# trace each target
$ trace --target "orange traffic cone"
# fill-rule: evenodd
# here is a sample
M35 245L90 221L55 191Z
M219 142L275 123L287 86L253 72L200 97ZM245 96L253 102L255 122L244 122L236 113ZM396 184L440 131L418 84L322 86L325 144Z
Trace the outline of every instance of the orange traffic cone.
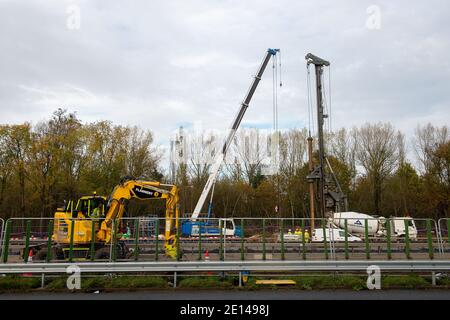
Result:
M206 249L205 254L205 261L209 261L210 260L209 255L208 249Z
M33 250L30 249L29 252L27 260L27 263L32 263L33 261ZM30 273L23 273L25 274L21 274L25 277L30 277L33 275Z
M29 252L28 256L27 263L32 263L33 261L33 250L30 249Z

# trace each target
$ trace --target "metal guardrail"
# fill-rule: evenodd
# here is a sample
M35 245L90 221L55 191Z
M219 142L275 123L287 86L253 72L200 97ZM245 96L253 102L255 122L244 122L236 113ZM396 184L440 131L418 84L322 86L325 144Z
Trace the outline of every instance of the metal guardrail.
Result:
M450 261L437 260L429 261L382 261L378 260L370 261L363 260L345 261L280 261L231 261L209 262L124 262L86 263L76 264L80 269L80 273L110 273L133 272L195 272L226 271L230 272L259 271L366 271L369 266L375 265L379 267L381 271L408 272L421 272L450 271ZM21 263L19 264L0 264L0 274L10 274L31 273L44 274L67 273L67 267L75 265L71 263L57 263L53 264L39 263L31 263L29 264Z

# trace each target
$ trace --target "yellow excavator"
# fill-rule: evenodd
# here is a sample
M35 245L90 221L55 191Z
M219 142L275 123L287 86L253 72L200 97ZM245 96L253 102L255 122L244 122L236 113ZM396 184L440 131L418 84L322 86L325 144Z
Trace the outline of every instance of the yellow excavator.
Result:
M124 177L113 190L108 198L95 195L81 197L73 210L73 203L69 202L63 210L57 210L54 216L54 224L51 253L52 259L67 259L69 255L71 239L72 237L72 257L79 259L90 259L93 252L95 259L105 259L109 258L113 242L117 246L116 255L118 259L128 258L132 253L127 247L124 241L120 241L122 234L117 231L122 219L128 201L132 199L145 200L164 199L166 203L165 216L165 254L171 258L177 258L177 243L176 232L178 228L179 206L178 188L174 185L164 184L158 182L138 180L130 177ZM35 254L35 260L46 260L48 253L47 244L42 244L30 248Z

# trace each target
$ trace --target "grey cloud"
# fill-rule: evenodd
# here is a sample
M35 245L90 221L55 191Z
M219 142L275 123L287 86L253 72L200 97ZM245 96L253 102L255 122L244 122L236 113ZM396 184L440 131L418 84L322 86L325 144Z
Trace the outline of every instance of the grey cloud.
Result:
M279 126L304 126L308 120L304 55L310 51L332 62L332 113L333 127L360 125L367 121L390 121L410 136L417 123L431 121L439 125L448 124L450 120L448 86L450 82L449 49L450 28L447 21L450 11L450 5L445 1L378 1L381 11L382 24L380 30L368 30L365 25L367 17L366 9L373 1L322 1L310 2L288 1L150 1L34 1L4 1L0 3L0 107L2 123L35 122L47 117L57 107L66 107L77 112L84 121L107 119L116 123L137 125L153 130L158 143L165 144L179 124L199 121L213 129L226 129L233 116L267 47L282 48L283 87L279 91ZM272 81L269 67L245 118L248 124L272 123ZM81 30L75 31L66 29L67 5L78 4L81 10Z

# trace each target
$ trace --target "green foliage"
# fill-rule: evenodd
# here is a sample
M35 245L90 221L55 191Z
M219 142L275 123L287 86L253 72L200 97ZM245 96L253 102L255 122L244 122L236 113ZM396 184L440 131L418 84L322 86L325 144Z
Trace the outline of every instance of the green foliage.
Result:
M0 125L0 215L4 218L21 216L34 217L47 217L52 216L57 206L61 206L64 200L74 200L83 195L91 194L94 190L99 194L108 195L123 175L129 175L145 179L160 181L162 176L158 168L161 155L153 147L153 136L151 132L142 130L136 127L118 126L106 121L84 124L73 114L59 108L48 121L44 121L33 127L27 123L20 125ZM145 210L136 206L138 212Z
M81 288L86 290L87 289L104 289L109 281L109 279L102 277L89 277L87 278L83 278L81 282Z
M151 276L138 276L134 277L126 276L122 276L118 277L113 277L110 281L106 283L106 288L164 288L168 287L168 283L165 279L161 277Z
M179 287L188 288L201 288L205 289L222 288L229 288L233 287L233 283L230 278L223 279L218 277L214 277L192 277L181 279L179 282Z
M160 169L161 155L155 147L152 133L137 127L115 125L107 120L84 124L75 114L58 108L49 119L33 126L28 123L16 125L0 125L0 217L51 217L57 207L61 207L64 201L75 200L94 191L107 196L124 175L158 181L174 179L179 188L181 214L192 212L208 177L210 164L179 164L173 177L165 177ZM423 165L423 171L416 171L414 159L406 159L403 135L388 124L367 124L349 131L342 129L326 136L327 157L343 191L347 196L350 210L386 216L402 216L408 214L414 217L437 218L450 216L450 143L447 127L438 128L430 125L417 131L419 159ZM241 154L242 163L225 164L215 187L213 212L215 217L269 217L300 218L309 216L309 184L306 178L309 172L306 152L307 130L292 129L280 134L279 170L271 175L264 175L263 150L249 146L250 150L261 152L260 162L253 164ZM163 204L130 202L127 212L128 216L148 214L161 214ZM317 151L313 156L313 162L317 165ZM198 151L204 150L203 146L193 146ZM203 212L207 210L206 203Z
M81 281L82 290L126 289L149 288L165 289L170 287L166 278L158 276L117 276L113 277L97 276L91 277L83 277ZM275 279L290 279L296 282L295 289L306 290L344 289L353 290L367 290L366 276L348 275L326 275L312 275L277 277ZM237 277L202 276L198 277L178 277L178 287L183 288L206 289L232 289L236 288L238 281ZM382 289L423 289L432 288L431 279L415 274L409 274L407 275L396 275L382 276L381 283ZM7 276L0 278L0 292L13 291L26 291L40 288L41 284L40 277ZM44 290L67 290L66 281L68 277L64 277L47 278ZM249 281L240 289L247 290L270 289L276 290L285 287L274 285L257 285L255 277L250 276ZM448 287L450 284L450 280L447 276L437 280L438 287Z
M423 277L413 274L403 276L390 276L382 277L381 284L382 288L399 288L416 289L425 288L430 286L430 282Z
M13 290L27 290L36 288L40 287L41 283L41 278L31 277L8 276L4 276L6 277L0 277L0 291Z
M361 290L366 289L366 281L364 277L354 276L340 275L336 276L324 275L322 276L310 276L296 277L295 279L297 288L306 290L319 289L344 289Z

